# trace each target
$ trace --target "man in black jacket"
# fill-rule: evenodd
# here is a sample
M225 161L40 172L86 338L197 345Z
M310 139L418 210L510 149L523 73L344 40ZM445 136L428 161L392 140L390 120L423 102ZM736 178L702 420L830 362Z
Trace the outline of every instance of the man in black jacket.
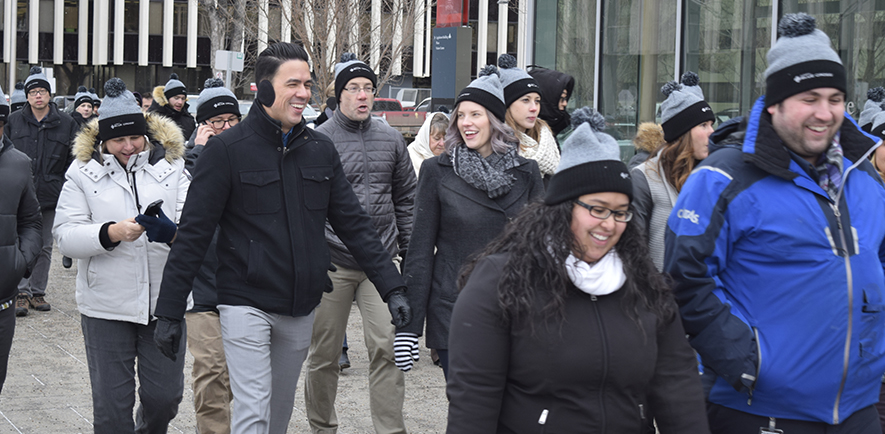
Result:
M3 187L4 194L0 195L0 246L0 267L3 271L0 275L0 392L6 378L8 358L12 344L15 326L15 316L12 307L19 281L37 258L42 248L42 239L41 216L30 168L31 164L29 158L23 153L15 149L11 141L2 133L10 109L4 98L0 98L0 136L4 136L0 142L0 183Z
M196 124L194 118L189 111L189 106L187 102L187 90L184 84L178 79L178 75L174 73L170 75L170 80L163 86L156 86L152 92L153 100L148 110L150 112L155 112L165 116L171 119L179 126L185 139L189 139L196 128Z
M17 149L25 153L31 160L31 170L33 175L37 196L42 213L43 248L29 278L20 280L16 305L16 316L27 316L29 307L39 311L50 311L51 305L44 300L50 267L53 239L51 231L53 225L56 204L65 178L65 172L73 159L71 148L73 140L79 128L71 116L59 110L54 102L50 101L50 85L41 68L36 66L31 69L23 87L28 101L20 110L10 115L5 129L6 135Z
M298 376L309 346L314 314L324 290L332 290L327 272L332 263L323 228L327 219L389 306L395 325L411 322L404 282L347 180L333 143L325 136L307 127L301 115L309 100L312 81L306 52L298 45L278 42L259 54L255 68L258 96L247 118L223 134L210 138L195 168L191 188L201 193L188 196L181 220L181 225L166 267L155 313L159 318L155 339L160 349L171 358L181 338L181 320L187 307L187 298L216 228L220 226L217 251L219 264L216 277L222 333L232 390L236 400L232 416L232 432L286 432L292 409Z
M328 272L335 290L324 295L316 313L305 381L305 400L310 427L316 433L333 432L338 428L334 406L340 370L338 361L352 303L356 300L362 316L369 360L370 409L376 432L391 433L406 433L402 411L404 398L404 375L396 366L393 346L395 331L381 297L332 228L327 225L326 236L336 270ZM417 180L405 142L401 134L371 114L377 78L373 70L350 53L345 53L335 67L335 93L338 105L331 118L316 130L331 137L340 155L344 172L362 204L371 217L385 247L394 256L406 250L412 227L412 217Z

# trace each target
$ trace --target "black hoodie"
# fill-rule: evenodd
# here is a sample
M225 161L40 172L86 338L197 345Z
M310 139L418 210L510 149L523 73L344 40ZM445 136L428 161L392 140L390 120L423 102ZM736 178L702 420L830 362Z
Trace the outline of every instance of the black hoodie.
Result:
M559 103L563 89L567 91L567 100L572 97L575 81L573 77L567 74L554 70L536 66L527 72L538 82L541 89L541 103L540 118L549 124L554 136L558 135L562 131L569 127L570 123L570 114L565 110L559 110Z

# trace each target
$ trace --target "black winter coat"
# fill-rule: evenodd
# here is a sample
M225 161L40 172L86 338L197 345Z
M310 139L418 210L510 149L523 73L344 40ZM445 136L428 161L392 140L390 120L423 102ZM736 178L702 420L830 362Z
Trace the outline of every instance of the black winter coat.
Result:
M405 142L401 134L378 119L370 118L364 122L352 121L336 109L331 119L315 130L330 137L338 151L345 174L361 204L371 217L383 244L393 257L407 248L412 229L414 200L417 180ZM328 223L325 234L331 251L332 263L348 268L359 270L358 264Z
M220 226L217 250L219 265L216 275L219 304L250 306L266 312L290 316L307 316L318 305L324 290L332 290L327 272L331 264L323 227L327 218L385 300L391 290L405 286L393 260L381 244L369 217L362 208L345 176L335 147L327 137L301 124L294 127L284 145L280 123L270 118L261 104L255 103L245 120L222 134L210 138L195 167L191 189L199 194L189 195L183 211L177 237L166 265L155 316L182 319L186 308L186 300L216 227Z
M0 142L0 185L4 191L0 198L0 271L0 304L11 301L17 293L17 285L28 269L32 266L42 248L42 219L31 173L31 163L27 155L15 149L11 141L5 135Z
M41 209L55 209L65 178L65 173L73 158L71 151L73 141L79 128L71 116L59 110L55 103L49 102L49 113L39 122L35 119L29 104L26 103L22 109L9 115L4 133L17 149L25 153L31 160L31 167L38 199Z
M424 161L421 167L415 209L415 221L403 269L408 289L407 294L413 314L412 322L406 327L398 330L421 335L426 316L426 346L435 349L447 349L449 324L453 307L458 295L456 279L469 256L481 250L501 232L506 224L520 212L527 203L544 195L544 190L539 168L536 161L518 157L519 165L507 171L517 179L510 192L496 199L490 199L486 193L472 186L455 174L449 154L445 153Z
M496 254L479 261L459 297L454 309L449 344L450 367L447 391L449 400L448 433L458 434L521 433L606 433L617 434L645 432L652 413L660 434L709 433L703 394L694 353L687 340L678 315L659 326L655 314L639 306L638 311L642 327L624 313L624 289L605 296L592 296L572 287L564 303L564 320L533 317L534 335L528 327L514 327L504 321L498 301L497 286L507 259L507 254ZM546 410L545 424L538 423ZM540 294L535 302L542 303Z
M211 311L218 312L217 307L217 295L216 274L218 266L217 249L217 239L220 231L217 228L208 247L206 254L194 281L192 296L194 303L193 308L188 312L204 312ZM186 157L185 168L192 174L196 164L200 155L206 146L195 146L195 133L190 139L186 146Z

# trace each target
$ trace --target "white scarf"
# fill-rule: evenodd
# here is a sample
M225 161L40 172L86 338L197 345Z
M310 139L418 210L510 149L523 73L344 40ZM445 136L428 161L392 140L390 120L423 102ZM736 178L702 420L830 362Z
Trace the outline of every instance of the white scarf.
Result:
M588 294L597 296L610 294L621 288L627 279L623 269L623 263L613 248L608 254L592 265L570 254L565 263L567 274L577 288Z
M558 167L560 160L560 155L558 146L549 128L542 128L539 143L523 132L516 132L521 144L519 154L525 158L537 161L542 176L553 175Z

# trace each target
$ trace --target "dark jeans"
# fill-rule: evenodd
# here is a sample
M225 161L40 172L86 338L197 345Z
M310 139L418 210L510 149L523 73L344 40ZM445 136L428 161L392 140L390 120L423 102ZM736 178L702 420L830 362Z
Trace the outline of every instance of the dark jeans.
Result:
M128 322L92 318L81 314L81 322L84 338L92 390L94 426L95 434L114 433L166 434L169 422L176 416L182 399L184 380L184 374L186 323L182 321L183 334L175 362L162 355L156 346L153 337L156 321L144 325ZM132 418L136 387L136 361L139 384L138 391L140 402L135 422Z
M883 432L885 432L885 383L882 383L880 390L880 397L879 402L875 405L879 413L879 420L882 427Z
M8 359L13 340L16 320L15 313L15 304L0 312L0 392L2 392L3 385L5 381L7 374Z
M55 215L55 209L42 211L42 227L43 247L38 256L29 278L23 278L18 285L18 289L19 293L26 293L29 297L38 296L45 296L47 286L50 267L53 242L52 228Z
M786 419L776 419L776 428L782 430L786 434L881 434L882 430L879 421L879 416L875 406L871 405L856 412L844 420L838 425L831 425L820 422L814 422ZM759 433L759 427L769 427L769 418L755 415L724 407L716 404L708 403L707 410L711 432L718 434L754 434Z

